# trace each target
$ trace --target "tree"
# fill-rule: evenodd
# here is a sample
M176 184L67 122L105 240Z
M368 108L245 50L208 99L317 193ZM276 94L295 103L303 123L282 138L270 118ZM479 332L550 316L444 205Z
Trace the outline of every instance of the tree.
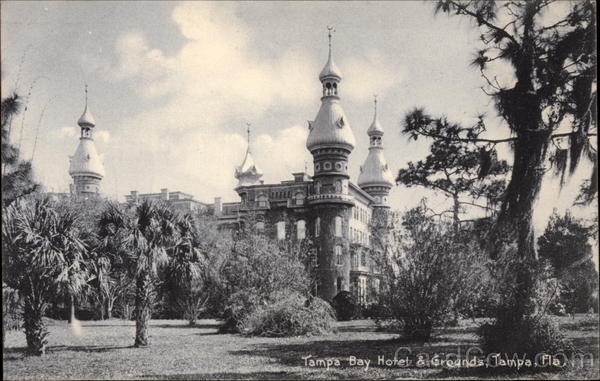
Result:
M186 214L177 224L178 233L177 242L168 250L169 258L165 276L165 286L169 299L174 301L179 311L183 313L183 317L188 320L190 325L194 325L198 316L208 299L207 293L204 286L203 267L207 266L215 243L212 239L216 236L209 231L210 227L205 224L197 222L190 214Z
M475 246L447 223L435 221L431 216L426 216L426 208L422 205L407 212L402 219L402 225L392 232L388 263L385 269L386 278L382 298L392 312L392 317L402 323L404 336L410 340L429 340L434 326L447 320L455 310L458 302L466 298L473 289L471 282L478 278L478 254Z
M151 316L159 270L168 262L167 250L172 246L177 233L177 216L167 205L145 201L126 211L116 205L111 205L102 213L99 223L99 235L101 239L112 240L114 245L120 248L119 252L124 256L123 260L135 282L136 289L135 304L136 332L134 346L139 347L148 345L148 323Z
M482 88L494 101L512 136L502 139L484 139L475 134L481 127L481 121L474 127L465 127L448 123L442 118L432 118L419 108L406 117L405 131L415 137L426 136L439 140L460 141L482 145L510 143L513 150L513 168L501 208L498 226L511 232L518 245L520 254L525 258L534 258L532 215L534 202L539 193L548 152L553 148L550 156L559 173L574 172L584 152L596 163L596 153L588 137L596 135L596 105L595 2L587 0L569 3L547 0L497 2L486 0L442 0L437 3L436 11L472 19L480 29L482 46L472 64L480 70L486 84ZM514 72L515 82L502 84L488 72L494 68L489 64L495 61L502 62ZM557 20L549 20L545 15L559 3L571 7ZM561 145L568 138L567 148ZM569 132L561 132L568 127Z
M503 301L505 308L499 308L496 322L498 329L488 329L487 333L496 334L512 329L526 339L531 332L520 331L532 328L522 320L534 311L536 258L532 220L534 202L539 194L548 159L558 174L573 173L583 156L587 156L597 169L597 153L589 138L596 135L596 77L597 61L595 49L596 23L596 5L590 0L567 2L544 0L497 2L488 0L439 0L435 11L471 19L480 30L482 48L476 52L473 64L480 72L484 81L483 91L491 97L511 136L500 139L487 139L477 135L482 126L481 120L472 128L449 123L442 118L431 117L421 109L416 109L406 117L404 131L415 137L424 136L439 140L461 141L486 146L509 143L513 151L512 171L492 236L488 239L490 251L497 256L509 253L514 242L521 260L514 270L516 291ZM512 72L514 80L501 83L493 73L495 66L490 63L499 63ZM511 345L495 350L502 352ZM567 10L561 13L560 6ZM537 348L543 351L550 348ZM553 17L546 17L552 12Z
M2 250L7 256L7 276L5 280L9 286L17 290L23 301L24 307L23 312L24 326L29 352L40 355L45 353L48 333L42 318L51 299L65 289L73 296L80 294L87 279L87 274L84 267L86 247L80 238L76 223L76 216L68 211L54 209L47 199L36 199L28 198L14 202L3 212L2 235Z
M462 207L476 207L484 210L494 212L505 189L505 181L503 177L510 171L506 161L498 159L495 149L478 148L469 143L447 140L436 140L431 144L430 153L426 158L415 163L409 162L406 167L399 170L396 181L409 187L414 186L423 186L440 192L453 200L453 207L450 211L455 223L460 221L459 215ZM478 199L485 203L477 203ZM449 212L445 210L442 214Z
M22 106L21 99L18 94L14 93L6 98L2 99L1 110L1 155L2 177L2 206L7 205L24 196L33 193L38 190L39 186L33 179L31 163L28 161L23 161L19 156L19 150L10 143L10 134L12 121L19 113Z
M592 261L592 247L588 241L595 236L594 227L584 225L582 221L573 217L568 211L562 217L554 210L543 235L538 238L539 252L540 257L546 259L551 263L555 274L561 282L561 289L559 301L565 306L567 312L572 314L576 312L587 312L594 303L593 293L598 290L598 274Z

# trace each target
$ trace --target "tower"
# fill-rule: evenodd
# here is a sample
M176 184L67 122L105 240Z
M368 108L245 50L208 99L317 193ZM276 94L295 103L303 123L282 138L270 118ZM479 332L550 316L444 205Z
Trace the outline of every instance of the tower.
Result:
M100 183L105 175L105 171L101 160L96 149L93 138L93 130L95 127L95 121L92 115L88 109L88 93L86 84L85 91L85 109L78 121L81 131L79 143L74 155L70 157L69 175L72 177L74 185L73 196L88 198L87 197L98 195L100 191Z
M317 216L315 229L319 234L313 238L320 249L318 255L318 296L330 301L340 291L349 290L350 272L349 223L353 199L349 192L348 158L355 145L355 138L340 103L339 90L342 75L332 58L331 37L332 27L328 28L329 49L328 60L319 77L322 87L321 106L314 121L308 121L309 131L306 146L313 156L314 171L312 192L307 201Z
M369 148L369 152L363 166L361 166L360 174L358 178L358 185L361 188L375 199L374 209L374 213L379 209L389 209L388 202L388 195L394 183L394 178L384 156L384 149L382 140L384 131L377 117L377 99L375 96L374 103L374 114L373 121L367 131L370 143Z
M250 140L250 125L248 122L247 127L247 150L243 161L241 165L235 169L235 178L238 179L238 187L245 186L254 185L259 184L261 178L263 174L262 172L255 163L251 153Z

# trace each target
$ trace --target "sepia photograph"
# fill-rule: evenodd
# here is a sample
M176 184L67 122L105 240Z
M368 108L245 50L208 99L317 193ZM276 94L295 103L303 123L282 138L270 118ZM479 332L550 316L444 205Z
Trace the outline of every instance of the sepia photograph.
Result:
M600 379L597 87L597 4L595 0L226 1L0 1L2 248L2 331L3 380L156 380L471 379L478 380Z

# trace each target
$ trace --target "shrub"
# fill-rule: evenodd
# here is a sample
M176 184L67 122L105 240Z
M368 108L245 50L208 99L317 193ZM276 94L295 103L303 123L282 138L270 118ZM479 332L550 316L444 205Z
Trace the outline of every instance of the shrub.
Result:
M394 232L392 236L394 240L390 247L389 264L387 268L387 286L382 293L382 301L391 308L393 318L402 323L403 335L406 340L424 341L429 339L433 331L433 327L448 321L471 296L475 281L479 278L481 256L477 249L469 232L459 231L456 226L436 221L425 214L426 208L422 206L407 212L403 218L402 228Z
M312 297L308 299L297 293L293 293L269 306L259 308L249 315L245 321L245 333L251 335L274 337L281 337L307 335L321 335L335 331L335 312L327 302L317 297Z
M535 360L537 355L542 353L553 354L569 352L574 349L561 332L557 324L551 321L549 317L540 315L536 316L530 315L524 317L517 322L508 322L505 320L496 320L494 323L482 325L478 330L479 337L480 335L482 348L486 353L499 353L503 359L506 356L511 359L516 353L521 357L526 354L526 359Z
M378 320L391 318L391 311L386 305L379 303L372 303L367 305L367 306L363 311L363 317Z
M360 313L360 306L356 302L355 298L350 292L346 291L341 291L334 297L332 301L332 305L336 312L337 320L342 321L347 321L359 317Z
M219 333L239 333L244 331L247 318L253 312L257 310L260 304L260 299L255 291L249 290L245 290L234 293L228 300L226 309L224 313L225 323L219 328Z
M493 322L485 324L479 328L478 332L483 350L487 353L499 353L502 357L507 356L511 359L516 353L520 356L525 355L533 361L537 354L544 353L548 354L567 353L573 350L571 343L565 339L557 324L551 321L547 314L554 308L559 308L556 303L560 287L560 282L552 276L552 268L538 262L520 258L515 250L511 247L495 264L492 273L494 277L496 303ZM529 293L523 293L525 281Z

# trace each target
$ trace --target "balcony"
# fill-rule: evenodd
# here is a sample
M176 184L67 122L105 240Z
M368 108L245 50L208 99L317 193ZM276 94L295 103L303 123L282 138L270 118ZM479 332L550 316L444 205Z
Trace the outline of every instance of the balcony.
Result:
M332 193L324 193L322 194L318 194L307 196L307 200L309 204L330 203L342 203L350 205L354 205L354 198L351 196L346 194Z

